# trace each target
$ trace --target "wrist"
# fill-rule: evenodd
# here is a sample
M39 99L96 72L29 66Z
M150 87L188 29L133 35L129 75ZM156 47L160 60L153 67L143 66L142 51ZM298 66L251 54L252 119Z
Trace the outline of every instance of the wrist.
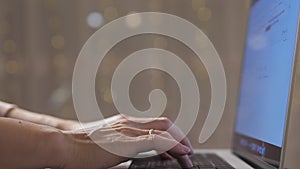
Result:
M46 164L48 168L49 167L54 168L63 168L63 167L68 159L69 154L71 149L71 140L69 135L59 130L55 129L44 132L44 140L42 144L41 145L40 150L45 151L40 154L43 154L45 160L47 160L43 163Z
M59 119L57 120L57 124L56 128L63 130L73 130L79 127L80 127L80 123L78 121L70 120L63 119Z

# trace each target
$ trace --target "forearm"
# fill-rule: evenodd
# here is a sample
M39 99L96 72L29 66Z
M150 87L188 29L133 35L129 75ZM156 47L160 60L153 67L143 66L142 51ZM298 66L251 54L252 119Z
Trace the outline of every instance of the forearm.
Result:
M23 120L28 121L33 123L45 125L57 128L63 130L72 130L77 128L80 126L78 121L68 120L62 119L47 115L33 112L19 108L17 106L3 102L0 101L0 117L6 117Z
M39 125L24 121L6 118L0 118L0 148L1 152L0 165L0 169L21 168L33 168L56 167L60 167L63 163L63 161L66 156L63 150L68 146L65 142L65 135L58 130L54 128L46 126Z
M58 118L43 114L31 112L20 108L14 108L6 114L6 117L8 117L23 120L38 124L46 125L61 129L60 127L63 122L64 124L64 120Z

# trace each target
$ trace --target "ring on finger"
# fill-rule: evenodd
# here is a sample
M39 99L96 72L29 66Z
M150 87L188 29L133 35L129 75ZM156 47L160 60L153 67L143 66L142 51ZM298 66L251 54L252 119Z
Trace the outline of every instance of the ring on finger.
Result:
M150 129L149 128L148 135L152 135L155 134L154 131L154 129Z

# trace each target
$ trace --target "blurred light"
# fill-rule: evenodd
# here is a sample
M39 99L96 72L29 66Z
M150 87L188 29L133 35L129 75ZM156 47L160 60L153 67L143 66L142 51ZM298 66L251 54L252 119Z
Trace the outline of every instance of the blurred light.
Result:
M86 19L88 26L92 28L97 28L101 26L103 22L103 16L98 12L93 12L89 13L89 14Z
M48 23L48 27L52 30L58 30L62 27L62 23L60 18L57 16L53 16L49 18Z
M134 12L130 12L126 17L125 19L127 24L129 28L136 28L140 26L142 22L142 20L140 14ZM130 18L129 16L130 14Z
M205 6L205 0L192 0L192 7L194 10L198 10L200 8L204 8Z
M55 91L52 95L51 100L55 100L56 102L61 103L65 101L65 99L66 101L69 95L69 92L63 89L60 88L56 90Z
M3 51L9 54L15 53L16 51L16 44L14 40L5 40L3 44Z
M10 32L10 26L6 21L2 21L1 23L0 21L0 35L6 34Z
M107 88L106 88L101 95L102 95L102 99L106 102L109 103L113 103L112 95L109 89Z
M61 85L51 93L50 98L48 104L51 109L58 110L62 107L67 103L71 96L71 85L67 82L63 82L65 83L61 83Z
M212 14L210 9L208 8L199 8L198 11L198 16L201 22L202 21L209 21L207 20L211 19Z
M106 20L113 20L117 18L118 17L118 13L116 8L112 7L108 7L104 9L104 16Z
M7 61L5 65L5 71L10 74L16 74L18 72L19 68L18 63L14 60L9 60L11 61Z
M167 38L162 37L158 37L154 39L153 45L155 48L159 48L166 49L168 45L168 43L166 39Z
M66 55L60 54L56 55L55 55L53 59L53 63L56 67L61 68L65 67L66 63L67 65L67 60L65 56Z
M153 0L149 1L149 2L148 6L149 4L149 9L155 11L161 10L163 6L163 1L158 0L154 1Z
M56 49L60 49L64 47L65 43L64 37L60 35L56 35L51 38L51 43L52 47Z
M109 79L108 81L108 78L104 78L107 76L104 76L104 77L100 79L98 77L97 82L97 90L100 91L100 96L102 99L103 100L108 103L113 103L112 94L111 95L110 84L111 83Z

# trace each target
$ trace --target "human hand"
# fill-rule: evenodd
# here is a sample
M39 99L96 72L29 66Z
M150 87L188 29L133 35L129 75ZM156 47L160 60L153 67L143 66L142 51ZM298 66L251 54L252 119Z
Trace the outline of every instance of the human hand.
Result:
M105 127L95 128L87 132L76 132L71 134L72 136L71 152L78 152L71 156L71 160L66 160L65 166L71 166L68 168L107 168L118 164L129 159L128 157L133 157L139 153L152 150L156 150L159 154L165 152L178 160L183 167L191 167L192 165L187 155L192 153L191 147L189 142L186 138L180 142L173 137L181 138L182 132L177 128L175 128L172 122L166 118L150 119L154 121L149 121L149 119L129 119L132 117L127 117L120 115L118 115L115 121L110 123ZM149 135L149 127L154 130L154 134ZM167 132L168 127L174 128Z
M190 147L191 151L189 155L193 154L193 150L192 146L190 142L186 137L185 135L172 121L165 117L153 118L139 118L126 116L121 114L122 115L117 115L113 117L117 120L112 121L111 120L109 124L107 124L115 128L119 127L124 128L128 127L132 127L140 129L151 130L149 129L154 129L158 131L165 131L169 133L174 139L178 141L184 145Z

